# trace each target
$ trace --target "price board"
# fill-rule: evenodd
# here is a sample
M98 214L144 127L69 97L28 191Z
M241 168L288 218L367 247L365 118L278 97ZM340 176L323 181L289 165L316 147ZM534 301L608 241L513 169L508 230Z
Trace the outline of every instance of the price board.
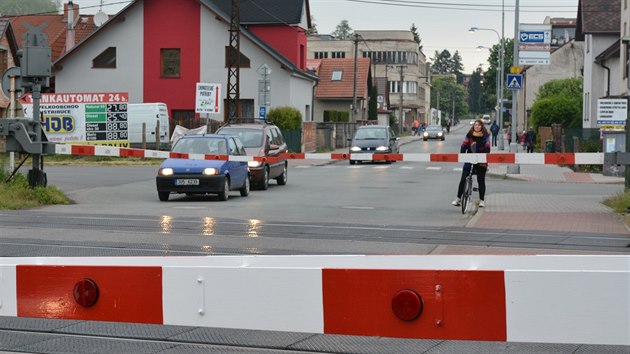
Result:
M49 141L57 143L65 143L103 145L129 147L129 132L127 106L128 102L128 93L60 93L58 94L42 94L40 109L42 116L42 126ZM26 117L32 118L32 98L29 94L20 98Z

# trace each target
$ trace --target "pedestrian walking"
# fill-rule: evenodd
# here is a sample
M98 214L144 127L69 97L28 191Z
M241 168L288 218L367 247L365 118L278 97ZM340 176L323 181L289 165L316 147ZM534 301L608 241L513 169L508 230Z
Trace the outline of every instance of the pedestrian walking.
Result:
M527 153L533 153L536 143L536 134L531 126L530 128L529 126L529 130L526 134L526 137Z
M477 119L466 135L460 147L460 153L490 153L491 148L490 135L484 125L483 120ZM484 201L486 185L485 184L485 177L487 170L487 163L478 163L473 166L471 163L465 163L463 169L459 184L456 199L451 203L455 206L459 206L461 202L461 198L463 191L466 178L470 173L471 168L473 168L473 173L477 175L478 188L480 200L479 207L485 207L485 203Z
M495 120L492 124L490 130L492 134L492 146L497 146L497 136L499 132L500 129Z
M524 129L521 135L520 134L519 140L522 146L524 152L526 149L526 132Z

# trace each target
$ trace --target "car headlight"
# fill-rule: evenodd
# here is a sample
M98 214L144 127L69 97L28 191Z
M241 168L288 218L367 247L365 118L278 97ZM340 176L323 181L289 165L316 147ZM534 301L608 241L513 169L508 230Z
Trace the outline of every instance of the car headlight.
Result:
M438 136L442 136L443 134L443 132L438 132Z
M376 151L386 151L390 148L386 146L380 146L376 148Z
M169 176L174 174L174 172L172 168L163 168L158 171L159 176L160 175L165 176Z
M428 137L429 135L429 133L428 132L424 132L423 135L424 137Z
M352 146L350 149L350 151L355 152L360 152L361 150L361 148L357 146Z
M248 167L253 168L260 167L262 164L262 162L258 161L248 161Z
M215 168L205 168L202 173L204 175L214 175L218 174L218 170Z

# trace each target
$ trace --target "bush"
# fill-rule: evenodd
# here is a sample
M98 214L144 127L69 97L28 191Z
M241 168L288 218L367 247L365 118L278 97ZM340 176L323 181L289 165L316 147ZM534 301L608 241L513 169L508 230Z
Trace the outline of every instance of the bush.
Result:
M267 118L273 122L277 126L282 130L294 130L301 129L302 125L302 116L299 110L292 107L286 106L282 107L271 108L267 114Z
M552 126L552 124L560 124L565 128L581 127L581 104L580 99L578 99L562 96L555 96L549 98L539 99L535 101L532 107L531 122L534 127L548 126Z
M5 181L10 174L2 169L3 164L0 164L0 210L14 210L37 207L42 205L59 204L69 204L69 200L63 194L60 190L53 186L43 187L39 186L32 189L28 184L28 180L23 174L17 173L9 183Z

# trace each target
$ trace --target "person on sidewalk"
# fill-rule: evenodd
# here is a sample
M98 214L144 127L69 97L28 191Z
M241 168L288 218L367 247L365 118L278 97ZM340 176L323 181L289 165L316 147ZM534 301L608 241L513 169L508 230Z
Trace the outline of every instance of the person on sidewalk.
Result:
M529 127L529 131L526 134L527 153L533 153L536 143L536 135L532 127Z
M497 136L499 132L499 127L496 122L496 119L492 124L490 130L492 134L492 146L497 146Z
M526 149L526 132L524 129L522 133L519 137L519 140L522 146L524 152Z
M483 120L477 119L465 137L460 148L460 153L490 153L491 148L490 135L484 125ZM473 173L477 175L478 188L480 200L479 207L485 207L485 203L484 201L486 185L485 184L485 177L487 170L487 163L480 163L473 165L470 163L465 163L463 169L459 184L456 198L452 203L455 207L460 205L466 178L469 174L472 167L473 169Z
M414 118L412 125L412 135L414 136L418 134L418 131L420 124L417 118Z

